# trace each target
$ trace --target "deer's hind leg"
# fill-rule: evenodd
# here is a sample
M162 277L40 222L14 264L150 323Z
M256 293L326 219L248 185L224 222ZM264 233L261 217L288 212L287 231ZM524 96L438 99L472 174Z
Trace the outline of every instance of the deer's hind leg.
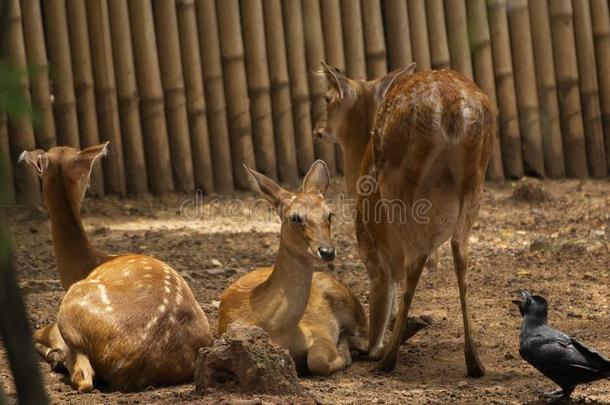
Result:
M478 196L474 192L463 197L461 202L456 233L451 240L451 244L460 297L463 319L465 339L465 345L464 350L468 376L477 378L485 375L485 370L479 357L472 327L468 300L467 281L466 279L468 267L468 240L473 221L477 214L478 210Z
M327 376L336 371L344 369L350 365L352 361L348 342L344 340L339 341L338 345L328 338L322 337L316 337L307 354L307 363L310 374L316 375Z
M65 365L70 375L70 380L73 387L81 393L91 392L93 388L93 383L94 371L88 358L86 355L78 351L73 348L69 348L66 357Z
M35 348L46 361L51 365L51 369L55 371L61 370L64 366L65 358L66 358L67 346L58 329L57 323L53 323L35 331L34 334L34 338Z

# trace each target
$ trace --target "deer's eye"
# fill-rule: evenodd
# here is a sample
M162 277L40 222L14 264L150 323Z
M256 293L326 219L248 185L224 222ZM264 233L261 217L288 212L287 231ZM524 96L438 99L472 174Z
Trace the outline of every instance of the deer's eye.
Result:
M325 97L324 98L327 104L331 104L330 103L332 99L330 95L325 95Z
M290 217L291 222L294 224L302 224L303 222L303 218L298 214L291 214Z
M332 212L328 214L328 221L331 222L331 221L334 216L334 215Z

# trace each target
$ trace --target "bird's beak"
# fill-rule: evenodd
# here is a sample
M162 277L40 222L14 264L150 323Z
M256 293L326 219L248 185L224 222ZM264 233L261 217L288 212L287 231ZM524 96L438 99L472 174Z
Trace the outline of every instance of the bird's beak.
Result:
M520 300L512 300L511 302L520 307L522 303L522 301Z

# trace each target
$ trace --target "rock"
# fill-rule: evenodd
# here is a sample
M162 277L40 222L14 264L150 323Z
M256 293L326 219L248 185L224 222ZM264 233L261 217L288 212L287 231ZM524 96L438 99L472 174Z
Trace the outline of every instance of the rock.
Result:
M212 259L211 262L212 265L216 267L222 267L222 263L217 259Z
M533 179L529 178L526 178L519 182L513 191L513 195L512 196L513 200L521 202L543 202L547 201L552 200L552 196L547 192L543 186L543 183L538 180Z
M289 395L306 395L306 391L299 385L295 364L288 351L273 343L267 333L258 327L253 327L236 324L232 324L224 334L210 347L200 348L195 373L195 384L197 391L201 393L210 388L221 389L236 392Z

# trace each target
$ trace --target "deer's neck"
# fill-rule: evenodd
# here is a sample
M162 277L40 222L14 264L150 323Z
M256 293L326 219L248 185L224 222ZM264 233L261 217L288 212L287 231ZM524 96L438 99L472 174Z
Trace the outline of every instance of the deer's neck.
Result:
M281 241L277 258L271 275L253 292L253 300L257 302L259 307L270 313L270 318L266 327L277 343L283 346L288 346L293 333L297 331L299 323L307 307L311 288L314 267L313 258L308 253L302 254L295 254Z
M374 117L374 111L372 106L372 102L365 98L354 107L349 119L342 129L343 134L340 138L342 144L344 156L344 169L347 192L351 198L357 197L357 183L360 175L368 172L369 159L368 152L370 148L370 142L371 138L370 133L372 129Z
M66 290L74 283L87 277L89 273L109 258L91 245L85 233L80 215L80 206L74 206L64 191L63 185L59 182L56 186L48 187L45 191L45 200L47 204L50 216L54 249L61 284Z

